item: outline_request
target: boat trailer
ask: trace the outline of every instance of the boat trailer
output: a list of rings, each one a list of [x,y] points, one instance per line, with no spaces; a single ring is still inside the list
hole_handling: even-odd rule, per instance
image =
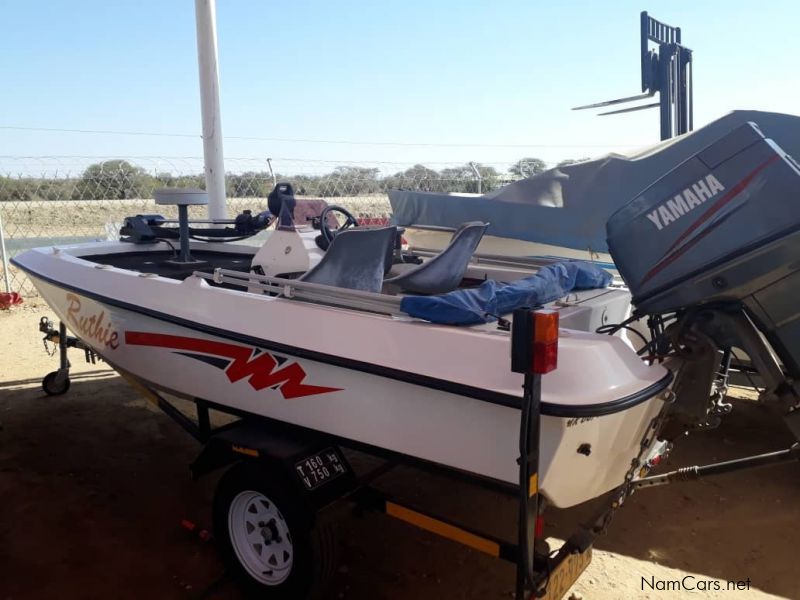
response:
[[[198,398],[191,399],[197,412],[193,419],[157,391],[137,385],[137,389],[204,447],[189,468],[193,480],[227,467],[214,497],[215,537],[229,576],[245,559],[237,555],[226,538],[236,534],[228,530],[221,536],[219,512],[243,493],[241,483],[255,480],[272,483],[269,491],[278,511],[267,515],[270,519],[259,522],[264,545],[284,548],[282,513],[301,528],[291,539],[304,561],[293,566],[307,572],[312,585],[303,597],[318,590],[335,571],[337,554],[332,528],[346,500],[356,513],[379,512],[516,565],[516,600],[556,600],[562,598],[591,561],[593,541],[605,531],[614,513],[629,495],[641,489],[791,461],[800,460],[800,442],[787,449],[701,466],[684,467],[664,474],[647,476],[645,471],[661,461],[640,465],[639,476],[607,494],[613,501],[580,527],[554,552],[545,539],[543,514],[547,503],[538,493],[538,467],[540,430],[541,375],[555,368],[555,361],[548,361],[548,344],[557,343],[557,313],[545,310],[522,309],[515,311],[512,326],[511,370],[524,374],[519,435],[519,483],[515,486],[404,454],[244,412]],[[403,501],[373,486],[376,480],[402,465],[502,493],[517,499],[517,540],[509,541],[472,526]],[[68,348],[83,349],[87,362],[95,363],[100,357],[78,339],[68,335],[64,322],[57,329],[44,317],[38,324],[46,342],[57,343],[60,367],[43,378],[42,387],[49,396],[65,394],[70,386]],[[383,461],[378,466],[357,475],[343,449],[363,453]],[[210,412],[214,410],[239,419],[219,427],[212,427]],[[280,559],[275,559],[276,571],[265,572],[266,578],[279,573]],[[555,328],[555,339],[541,332]]]

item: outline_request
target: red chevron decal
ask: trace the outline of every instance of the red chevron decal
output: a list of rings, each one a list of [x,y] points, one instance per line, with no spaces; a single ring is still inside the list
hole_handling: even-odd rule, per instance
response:
[[[247,378],[250,385],[256,390],[277,386],[285,399],[290,399],[338,391],[342,389],[304,384],[303,382],[307,375],[301,365],[295,362],[278,369],[278,360],[268,352],[263,352],[254,356],[255,350],[251,347],[203,339],[153,333],[125,331],[125,343],[131,345],[158,347],[195,352],[227,358],[232,361],[224,371],[232,383]]]

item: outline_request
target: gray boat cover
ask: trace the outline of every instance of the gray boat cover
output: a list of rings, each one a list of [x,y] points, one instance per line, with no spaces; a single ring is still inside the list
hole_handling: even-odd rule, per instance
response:
[[[695,131],[628,155],[612,154],[596,159],[557,168],[513,183],[487,194],[469,197],[444,194],[394,190],[388,192],[397,226],[423,225],[455,228],[467,221],[489,222],[488,235],[598,252],[608,252],[605,236],[606,221],[612,214],[669,171],[741,124],[755,122],[766,137],[773,140],[793,157],[800,158],[800,117],[777,113],[753,111],[735,111]]]
[[[500,283],[489,279],[476,288],[462,289],[443,294],[430,296],[404,296],[399,307],[405,314],[435,323],[453,325],[470,325],[490,322],[519,308],[539,306],[556,300],[575,290],[604,288],[611,282],[612,276],[595,264],[583,261],[567,261],[542,267],[535,275],[509,283]]]

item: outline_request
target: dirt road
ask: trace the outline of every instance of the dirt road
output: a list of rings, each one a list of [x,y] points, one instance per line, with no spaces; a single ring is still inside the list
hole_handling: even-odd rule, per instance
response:
[[[214,478],[192,484],[186,471],[198,448],[193,440],[164,415],[151,408],[104,365],[84,365],[78,352],[72,357],[76,367],[70,392],[61,398],[46,398],[39,388],[41,377],[55,367],[55,358],[47,358],[35,329],[39,316],[50,312],[30,304],[0,314],[0,529],[0,599],[99,598],[196,598],[220,576],[221,568],[212,545],[199,542],[178,526],[184,517],[207,525]],[[609,535],[597,540],[595,559],[573,591],[587,600],[702,598],[800,598],[796,553],[800,535],[800,465],[792,464],[642,492],[631,498],[612,524]],[[464,598],[469,599],[510,599],[513,586],[513,567],[377,514],[343,523],[343,562],[331,588],[330,599],[372,600]],[[689,437],[680,444],[667,467],[729,458],[788,446],[792,441],[782,425],[752,403],[743,402],[719,430]],[[385,486],[495,528],[506,535],[513,531],[514,504],[492,494],[471,492],[402,470],[385,479]],[[677,580],[701,589],[701,581],[721,581],[722,591],[661,591],[658,583]],[[581,511],[552,511],[547,517],[548,526],[562,528]],[[236,588],[223,583],[204,597],[214,599],[238,599]],[[748,591],[725,591],[727,580],[750,580]]]

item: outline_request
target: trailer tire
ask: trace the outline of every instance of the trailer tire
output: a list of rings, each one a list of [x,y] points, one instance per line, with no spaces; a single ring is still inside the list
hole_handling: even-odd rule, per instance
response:
[[[213,500],[213,526],[221,557],[228,572],[240,585],[248,597],[278,600],[298,600],[317,597],[337,567],[338,546],[333,523],[319,519],[296,488],[281,471],[254,461],[237,464],[226,472],[218,483]],[[266,559],[270,550],[277,553]]]
[[[70,380],[68,375],[66,376],[59,377],[60,373],[57,371],[53,371],[45,376],[42,381],[42,388],[45,393],[50,396],[56,396],[65,394],[70,389]]]

